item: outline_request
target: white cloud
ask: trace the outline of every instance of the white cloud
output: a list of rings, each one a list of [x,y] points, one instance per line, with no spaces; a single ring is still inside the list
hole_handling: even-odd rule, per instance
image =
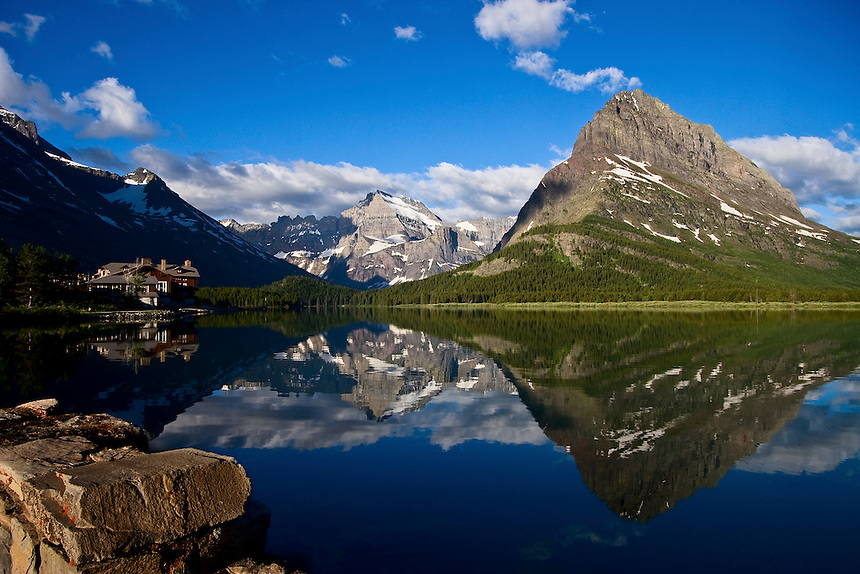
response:
[[[367,193],[380,189],[401,193],[406,189],[394,177],[372,168],[355,166],[346,162],[333,165],[325,165],[301,160],[290,162],[241,163],[237,162],[214,163],[204,156],[182,157],[146,144],[134,150],[132,154],[134,161],[160,175],[174,191],[203,211],[216,218],[231,217],[244,222],[272,222],[282,215],[305,215],[313,213],[319,216],[337,214],[363,199]]]
[[[51,121],[68,126],[73,118],[63,109],[63,105],[53,99],[49,89],[44,83],[34,78],[26,80],[13,69],[7,53],[0,47],[0,100],[6,108],[13,108],[26,112],[30,119]]]
[[[794,193],[799,204],[806,210],[813,210],[824,224],[854,234],[860,232],[860,174],[860,143],[849,136],[848,131],[853,126],[847,125],[836,133],[836,142],[821,137],[769,136],[736,139],[728,142],[734,149],[748,157]]]
[[[515,49],[520,50],[557,46],[567,33],[562,27],[567,16],[575,13],[571,6],[573,0],[501,0],[497,2],[489,2],[485,0],[484,5],[474,20],[475,26],[483,39],[496,42],[507,40]]]
[[[418,41],[421,37],[421,32],[417,30],[414,26],[408,26],[404,27],[398,26],[394,28],[396,38],[405,40],[410,41]]]
[[[68,129],[77,130],[77,137],[105,139],[116,137],[127,137],[140,141],[154,138],[161,132],[160,127],[152,120],[148,111],[137,99],[133,89],[120,84],[116,78],[107,78],[96,82],[93,86],[76,96],[64,92],[60,102],[54,99],[49,88],[43,82],[33,78],[26,80],[13,69],[7,53],[0,47],[0,100],[8,107],[31,120],[57,123]]]
[[[99,41],[95,46],[91,48],[91,51],[111,61],[113,60],[113,55],[110,47],[107,43],[103,41]]]
[[[860,147],[855,143],[850,151],[841,150],[829,140],[817,137],[797,137],[784,135],[779,137],[767,136],[755,138],[741,138],[729,142],[732,147],[749,158],[772,175],[784,186],[792,190],[800,203],[822,202],[834,197],[860,199]]]
[[[188,10],[179,0],[161,0],[159,1],[181,16],[187,16]],[[243,0],[243,3],[254,9],[259,9],[259,5],[262,5],[262,0]],[[134,0],[139,3],[154,6],[155,4],[154,0]]]
[[[347,58],[335,55],[328,58],[327,62],[332,66],[338,68],[343,68],[348,66],[351,64],[351,60]]]
[[[637,77],[627,78],[622,70],[614,67],[596,69],[580,75],[565,69],[559,69],[554,72],[550,80],[550,85],[560,88],[573,93],[578,93],[595,87],[606,93],[614,93],[624,89],[633,89],[641,87],[642,83]]]
[[[78,96],[71,96],[67,93],[62,94],[67,109],[74,112],[92,110],[96,112],[96,116],[90,119],[77,135],[83,138],[106,139],[116,137],[128,137],[141,141],[155,138],[161,131],[158,125],[153,122],[147,109],[137,100],[135,92],[132,88],[119,84],[118,79],[110,77],[99,81]]]
[[[835,215],[833,222],[833,227],[851,235],[855,237],[860,237],[860,204],[851,204],[842,206],[834,206],[833,210]]]
[[[30,42],[34,41],[35,36],[42,24],[46,21],[46,17],[32,14],[24,14],[25,22],[15,23],[0,21],[0,32],[7,33],[17,38],[19,30],[23,32],[27,40]]]
[[[445,220],[452,222],[458,219],[469,219],[482,216],[497,217],[516,215],[529,198],[549,168],[541,165],[517,166],[519,165],[490,167],[484,169],[470,170],[457,165],[444,162],[429,168],[421,175],[414,178],[414,194]]]
[[[550,85],[576,94],[595,87],[605,93],[613,93],[621,90],[641,87],[642,83],[637,77],[628,78],[623,71],[615,67],[599,68],[580,75],[564,68],[554,69],[555,60],[543,51],[534,48],[557,47],[568,32],[561,28],[569,15],[578,23],[591,21],[591,15],[575,12],[572,7],[573,0],[502,0],[495,2],[484,0],[484,6],[475,18],[475,25],[482,38],[498,42],[507,39],[515,55],[512,68],[546,80]]]
[[[274,221],[281,215],[336,215],[355,204],[371,192],[381,190],[397,195],[405,195],[422,201],[448,222],[482,216],[499,217],[516,214],[537,186],[548,167],[536,165],[524,166],[503,166],[472,170],[448,163],[441,163],[426,169],[423,173],[384,173],[374,168],[357,166],[344,162],[328,165],[305,161],[248,163],[216,163],[204,156],[185,157],[176,155],[151,145],[137,147],[132,154],[134,161],[160,175],[171,188],[192,204],[215,218],[231,217],[239,221],[266,223]]]
[[[349,17],[346,13],[342,13],[341,16],[341,24],[345,26],[346,25],[350,23],[351,23],[351,21]]]
[[[28,41],[32,42],[36,33],[44,22],[46,21],[46,17],[30,14],[25,14],[25,18],[27,19],[27,23],[23,27]]]
[[[513,64],[513,67],[528,74],[540,77],[546,80],[551,80],[554,73],[553,69],[555,60],[543,52],[539,51],[533,52],[524,52],[517,55]]]

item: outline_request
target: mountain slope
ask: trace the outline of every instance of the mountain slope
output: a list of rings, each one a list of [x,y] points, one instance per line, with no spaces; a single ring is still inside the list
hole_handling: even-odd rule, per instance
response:
[[[790,191],[728,145],[709,126],[692,123],[642,91],[617,93],[580,132],[570,158],[547,172],[492,256],[427,283],[377,297],[387,302],[456,301],[496,301],[692,299],[742,300],[823,298],[828,299],[860,299],[860,240],[830,229],[804,217]]]
[[[17,248],[27,242],[75,256],[84,271],[91,272],[109,261],[133,261],[140,257],[173,261],[190,260],[201,271],[201,284],[246,286],[267,284],[289,275],[303,273],[295,267],[270,256],[232,234],[215,221],[180,198],[156,175],[142,168],[123,176],[78,164],[39,137],[35,125],[0,108],[0,235],[10,247]]]
[[[461,265],[478,260],[490,251],[513,222],[512,218],[497,220],[484,218],[447,225],[420,201],[376,191],[337,217],[328,216],[318,220],[313,216],[292,218],[283,216],[271,225],[249,224],[241,225],[232,220],[223,220],[221,224],[246,240],[256,244],[269,253],[282,258],[311,273],[338,284],[368,288],[382,287],[423,278],[454,269]]]

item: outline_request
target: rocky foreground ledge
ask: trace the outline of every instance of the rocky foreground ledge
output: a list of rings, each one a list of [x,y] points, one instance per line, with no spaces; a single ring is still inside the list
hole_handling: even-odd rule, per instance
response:
[[[16,574],[137,574],[141,573],[204,574],[283,574],[288,571],[280,564],[260,561],[271,515],[263,505],[248,500],[251,484],[244,470],[233,458],[190,448],[150,454],[142,429],[107,414],[77,415],[58,413],[56,400],[48,399],[0,411],[0,572]]]

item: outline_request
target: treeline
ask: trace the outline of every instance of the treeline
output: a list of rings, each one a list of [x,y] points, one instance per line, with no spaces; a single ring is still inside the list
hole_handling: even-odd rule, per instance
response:
[[[16,253],[0,238],[0,308],[18,307],[31,308],[52,305],[80,305],[87,295],[79,289],[83,279],[79,277],[75,258],[67,254],[48,251],[45,247],[25,244]]]
[[[332,284],[317,278],[309,277],[287,277],[273,284],[258,288],[214,287],[201,287],[196,291],[197,304],[218,307],[290,309],[329,306],[340,306],[350,304],[357,291],[350,288]]]

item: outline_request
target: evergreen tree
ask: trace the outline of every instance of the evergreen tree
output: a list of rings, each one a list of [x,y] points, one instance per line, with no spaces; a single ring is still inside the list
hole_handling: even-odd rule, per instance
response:
[[[4,240],[0,237],[0,308],[12,302],[16,276],[16,263],[15,256],[11,249],[7,247]]]
[[[17,287],[18,299],[29,308],[35,304],[39,304],[43,302],[49,289],[49,269],[50,259],[45,248],[41,246],[34,246],[28,243],[21,247],[17,260]]]

